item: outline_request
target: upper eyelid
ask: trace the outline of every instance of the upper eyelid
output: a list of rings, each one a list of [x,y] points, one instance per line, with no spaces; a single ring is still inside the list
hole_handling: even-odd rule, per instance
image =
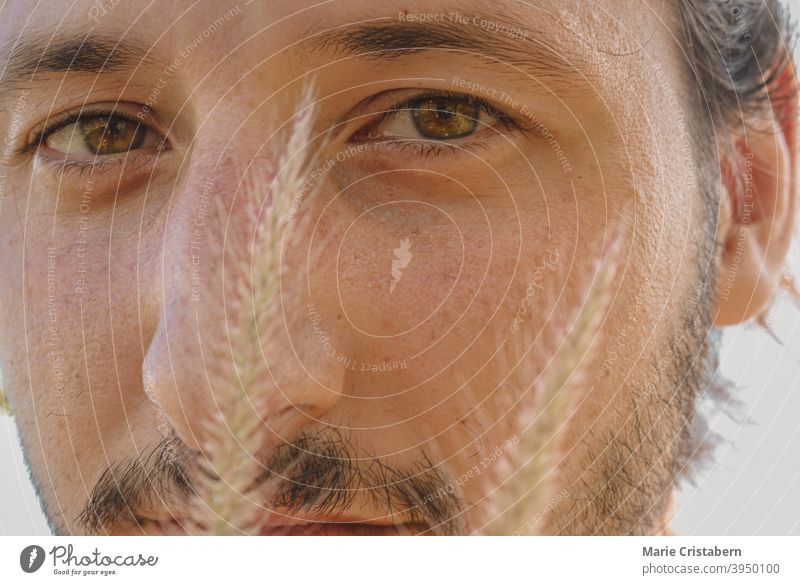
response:
[[[480,97],[465,93],[446,90],[433,89],[423,90],[398,100],[392,101],[390,105],[380,109],[376,112],[368,113],[361,113],[358,117],[374,118],[357,130],[351,137],[368,132],[386,121],[393,115],[413,108],[407,107],[415,102],[433,98],[443,98],[468,100],[479,107],[481,111],[497,119],[497,123],[494,127],[501,126],[508,130],[527,133],[533,130],[524,121],[497,108],[489,101]],[[449,140],[440,140],[436,142],[452,149],[457,141],[477,140],[477,135],[471,135],[466,137]],[[401,139],[393,141],[399,143],[404,140]]]
[[[66,127],[79,121],[104,116],[116,116],[140,124],[160,133],[144,120],[139,119],[137,115],[133,115],[122,110],[116,105],[112,106],[90,105],[77,110],[67,111],[49,118],[41,129],[37,130],[15,154],[21,156],[33,153],[41,147],[49,136]]]
[[[444,98],[448,99],[468,101],[478,106],[482,112],[483,111],[505,122],[514,121],[514,117],[493,106],[491,102],[473,95],[459,92],[454,92],[443,90],[427,90],[420,93],[408,96],[391,106],[380,112],[378,120],[372,123],[379,123],[389,116],[398,112],[415,108],[409,107],[415,102],[422,101],[428,99]]]
[[[416,88],[416,92],[394,101],[383,109],[371,115],[377,117],[368,123],[366,128],[379,124],[395,113],[412,108],[413,103],[427,99],[440,98],[469,101],[478,106],[480,110],[498,119],[504,125],[525,129],[525,124],[518,118],[493,105],[489,100],[468,93],[441,89],[430,89]],[[69,111],[54,116],[19,149],[16,154],[25,155],[38,150],[49,136],[62,129],[81,120],[102,116],[117,116],[142,125],[162,134],[162,132],[146,121],[119,108],[120,101],[113,105],[105,106],[95,105],[85,106],[78,110]],[[370,114],[362,114],[356,117],[371,117]],[[401,90],[393,90],[385,93],[394,93]],[[164,135],[164,143],[168,144],[167,137]],[[376,95],[370,101],[380,97]]]

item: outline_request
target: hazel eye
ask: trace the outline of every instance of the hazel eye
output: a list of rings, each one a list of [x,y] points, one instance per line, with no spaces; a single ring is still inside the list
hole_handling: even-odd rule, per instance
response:
[[[157,149],[161,144],[162,140],[159,134],[144,124],[125,117],[113,114],[96,114],[83,117],[51,133],[42,143],[49,148],[70,157],[92,157],[118,154],[140,149]]]
[[[416,129],[426,138],[437,139],[449,139],[467,136],[475,131],[481,111],[477,105],[461,100],[455,100],[444,98],[434,98],[425,100],[415,107],[409,110]]]
[[[485,105],[478,101],[458,96],[427,96],[413,99],[389,111],[370,133],[377,138],[405,139],[449,140],[467,137],[479,130],[496,125],[498,120]]]

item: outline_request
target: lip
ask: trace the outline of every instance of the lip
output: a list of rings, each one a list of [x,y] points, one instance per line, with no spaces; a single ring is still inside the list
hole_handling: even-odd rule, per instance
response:
[[[395,523],[387,519],[375,520],[366,520],[362,518],[341,516],[300,516],[294,515],[290,518],[283,516],[268,518],[261,531],[260,535],[271,536],[278,535],[291,536],[393,536],[418,534],[426,528],[417,522],[404,521],[399,517]]]
[[[420,534],[425,532],[427,527],[418,522],[401,521],[396,523],[374,522],[356,518],[334,517],[288,517],[270,514],[258,534],[262,536],[400,536]],[[166,528],[168,533],[183,533],[185,524],[179,517],[169,516],[161,520],[139,517],[138,522],[139,527],[154,529],[154,533],[162,533]]]
[[[412,523],[406,523],[395,525],[387,525],[349,522],[345,523],[331,522],[310,522],[306,523],[278,526],[265,526],[259,535],[266,536],[397,536],[418,534],[422,528]]]

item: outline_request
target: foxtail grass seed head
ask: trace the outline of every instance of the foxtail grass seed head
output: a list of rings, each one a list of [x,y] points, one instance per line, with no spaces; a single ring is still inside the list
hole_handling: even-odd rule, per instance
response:
[[[523,409],[516,428],[523,428],[521,439],[507,450],[504,460],[497,464],[497,475],[506,479],[491,490],[489,521],[483,531],[490,534],[507,535],[537,534],[547,509],[562,496],[557,487],[557,468],[563,457],[563,438],[572,416],[589,391],[587,370],[593,362],[591,348],[598,340],[602,323],[610,303],[618,246],[615,242],[603,259],[582,305],[553,358],[540,377],[541,382],[534,385],[534,399]],[[533,340],[521,341],[525,347],[531,347]]]
[[[190,502],[186,528],[190,533],[220,535],[257,534],[268,512],[265,506],[268,501],[269,482],[258,481],[265,471],[257,456],[263,449],[266,431],[263,415],[270,410],[268,394],[259,387],[271,378],[268,361],[272,352],[272,339],[281,317],[281,247],[288,248],[301,237],[303,222],[286,214],[285,207],[302,187],[310,162],[308,152],[314,118],[312,92],[309,86],[305,89],[274,178],[248,186],[248,191],[267,194],[264,202],[252,197],[244,220],[253,235],[249,246],[231,250],[232,262],[239,264],[238,269],[230,272],[246,275],[225,285],[232,316],[228,328],[234,375],[223,378],[214,370],[209,371],[210,384],[214,392],[217,411],[208,419],[206,440],[192,479],[195,495]]]

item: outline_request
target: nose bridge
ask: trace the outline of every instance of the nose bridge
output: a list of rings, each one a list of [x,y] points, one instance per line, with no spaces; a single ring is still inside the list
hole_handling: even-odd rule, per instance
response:
[[[295,190],[301,178],[286,177],[285,160],[298,141],[288,140],[285,151],[253,158],[256,153],[195,154],[172,203],[166,226],[160,318],[146,357],[144,371],[152,399],[158,403],[182,439],[195,448],[203,443],[204,424],[224,406],[222,402],[246,392],[248,402],[264,412],[252,412],[282,434],[291,432],[278,423],[304,419],[293,415],[301,411],[315,418],[334,406],[338,392],[315,382],[290,365],[294,360],[289,331],[283,321],[283,301],[292,295],[280,294],[290,280],[281,268],[281,239],[292,237],[281,217],[281,209],[274,207],[275,188]]]
[[[161,266],[159,320],[144,363],[145,386],[183,440],[195,447],[202,443],[202,424],[212,409],[221,386],[236,374],[230,357],[225,358],[223,353],[227,324],[224,306],[223,211],[237,189],[232,163],[210,172],[211,153],[197,153],[187,169],[170,202],[163,243],[164,249]]]

